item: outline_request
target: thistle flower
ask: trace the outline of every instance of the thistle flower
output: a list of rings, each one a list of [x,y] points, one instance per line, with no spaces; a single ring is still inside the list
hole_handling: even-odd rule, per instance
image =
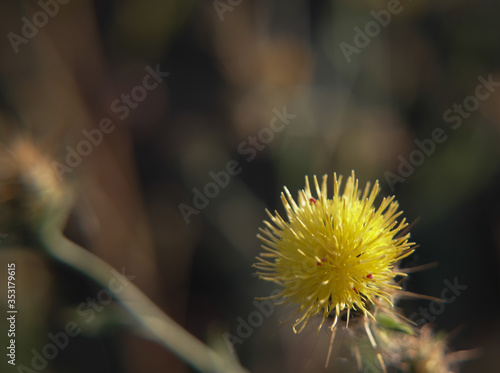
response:
[[[378,362],[383,364],[382,371],[393,370],[405,372],[425,373],[429,372],[438,373],[453,373],[461,361],[468,360],[476,355],[477,351],[471,350],[450,352],[448,344],[448,337],[442,332],[435,334],[429,325],[425,325],[419,330],[407,324],[403,320],[392,317],[396,325],[403,326],[403,329],[388,328],[380,323],[373,323],[371,329],[378,348],[374,350],[369,346],[358,348],[362,355],[364,364],[376,367]],[[363,339],[359,339],[360,344]]]
[[[42,226],[49,223],[59,224],[66,216],[69,206],[69,195],[58,179],[56,174],[51,164],[51,159],[38,149],[34,142],[28,138],[18,138],[8,146],[0,146],[0,231],[14,233],[23,227],[37,230]]]
[[[378,299],[382,299],[392,306],[392,297],[390,292],[400,288],[393,280],[395,276],[406,276],[395,269],[395,263],[414,252],[408,234],[398,236],[407,225],[405,219],[398,222],[397,218],[401,215],[394,197],[384,198],[378,207],[373,206],[380,188],[377,182],[371,190],[369,182],[362,193],[358,188],[358,182],[353,171],[341,193],[341,178],[334,174],[333,198],[327,198],[327,175],[323,176],[321,189],[314,175],[316,198],[312,195],[308,177],[305,178],[305,189],[300,191],[297,205],[286,186],[281,196],[288,220],[283,219],[277,211],[274,215],[267,211],[271,222],[264,221],[266,228],[260,228],[258,237],[263,243],[262,248],[266,251],[257,257],[256,267],[260,278],[282,285],[281,293],[269,298],[298,305],[297,318],[293,326],[294,333],[300,332],[312,316],[321,315],[322,319],[319,330],[327,317],[334,316],[333,329],[341,312],[347,311],[347,323],[351,309],[374,319],[369,307]]]

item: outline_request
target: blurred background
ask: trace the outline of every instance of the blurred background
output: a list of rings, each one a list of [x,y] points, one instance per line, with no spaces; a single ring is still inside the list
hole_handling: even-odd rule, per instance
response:
[[[325,329],[318,335],[314,326],[295,336],[288,322],[294,308],[278,307],[246,335],[240,326],[256,309],[254,297],[269,295],[276,287],[257,279],[252,264],[261,247],[255,233],[266,217],[264,209],[283,211],[279,197],[285,184],[294,195],[304,186],[304,176],[355,172],[361,184],[379,179],[384,195],[395,194],[408,221],[414,222],[411,239],[421,247],[402,264],[403,268],[438,262],[434,268],[412,274],[405,284],[407,290],[440,298],[447,281],[468,287],[452,302],[430,310],[433,328],[450,333],[451,351],[481,348],[481,356],[461,365],[461,372],[494,372],[500,370],[500,271],[500,93],[500,35],[498,23],[499,2],[492,0],[400,1],[362,0],[208,0],[109,0],[0,1],[0,61],[1,143],[8,150],[21,137],[52,159],[63,186],[75,194],[65,234],[116,268],[136,277],[133,282],[192,334],[217,349],[231,352],[230,333],[238,359],[250,372],[351,372],[353,356],[340,350],[324,369],[330,334]],[[17,262],[17,297],[20,314],[17,321],[17,362],[31,367],[32,349],[40,351],[47,342],[47,334],[60,332],[68,321],[75,320],[83,331],[45,367],[44,372],[191,372],[190,368],[171,353],[118,324],[119,306],[114,302],[96,311],[92,322],[85,322],[77,307],[101,290],[87,278],[28,249],[0,249],[3,276],[7,262]],[[430,306],[429,300],[412,300],[399,303],[406,316]],[[432,143],[419,158],[415,141]],[[436,129],[442,129],[441,143],[429,140]],[[0,303],[6,304],[6,288],[2,286]],[[3,353],[1,370],[10,369]],[[8,341],[2,330],[2,348]]]

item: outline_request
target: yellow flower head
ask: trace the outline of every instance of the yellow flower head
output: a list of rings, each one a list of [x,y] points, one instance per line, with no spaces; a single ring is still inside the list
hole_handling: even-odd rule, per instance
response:
[[[331,312],[337,318],[341,312],[355,310],[373,318],[367,307],[368,303],[373,304],[377,298],[385,299],[391,305],[390,289],[401,289],[392,281],[396,275],[406,275],[395,271],[396,262],[412,253],[412,243],[408,242],[409,234],[396,237],[407,225],[406,220],[396,221],[402,212],[397,212],[398,204],[393,197],[384,198],[378,208],[374,207],[374,202],[380,188],[377,182],[371,190],[369,182],[362,193],[358,188],[358,182],[353,171],[346,184],[342,194],[340,190],[342,178],[334,174],[333,198],[327,198],[327,175],[323,176],[321,189],[315,176],[314,181],[317,197],[312,196],[308,178],[305,178],[305,189],[299,192],[298,205],[285,187],[281,197],[288,218],[286,222],[276,211],[274,216],[266,210],[272,223],[264,220],[265,228],[260,228],[258,237],[263,243],[262,248],[266,251],[257,258],[256,266],[260,278],[280,284],[283,288],[277,296],[285,302],[299,304],[298,317],[292,328],[297,332],[296,327],[301,324],[298,333],[302,330],[310,317],[320,314],[322,319],[319,329]]]

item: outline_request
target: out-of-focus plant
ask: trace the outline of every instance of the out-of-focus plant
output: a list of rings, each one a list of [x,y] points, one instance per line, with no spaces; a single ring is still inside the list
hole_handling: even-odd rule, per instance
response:
[[[52,160],[37,148],[33,140],[26,138],[20,138],[11,144],[3,146],[0,161],[1,165],[0,186],[0,231],[8,233],[8,240],[2,243],[5,248],[14,249],[19,246],[35,251],[50,261],[56,261],[73,268],[107,290],[110,283],[110,273],[128,284],[120,293],[113,292],[115,298],[130,314],[135,320],[134,325],[141,335],[152,340],[170,350],[201,372],[246,372],[232,357],[223,356],[207,346],[190,334],[166,314],[156,305],[137,287],[100,258],[65,237],[62,231],[72,204],[72,194],[68,188],[61,184],[52,166]]]

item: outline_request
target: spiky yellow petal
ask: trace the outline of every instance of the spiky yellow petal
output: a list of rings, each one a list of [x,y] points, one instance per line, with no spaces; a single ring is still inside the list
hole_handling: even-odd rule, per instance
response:
[[[412,253],[412,243],[408,241],[409,235],[397,236],[407,225],[404,219],[399,221],[398,203],[391,197],[383,199],[378,207],[373,206],[380,188],[377,182],[372,189],[368,183],[362,193],[358,188],[358,181],[352,171],[341,194],[341,178],[334,174],[333,196],[330,200],[327,195],[327,175],[323,176],[321,187],[314,175],[314,185],[317,198],[313,197],[307,176],[304,190],[300,191],[297,203],[285,186],[281,197],[288,220],[283,219],[276,211],[274,215],[267,211],[271,222],[264,221],[265,227],[259,229],[258,237],[263,243],[262,248],[266,251],[257,258],[256,266],[260,278],[280,284],[282,288],[280,296],[287,303],[297,304],[299,316],[293,326],[294,331],[300,332],[312,316],[322,315],[322,323],[332,313],[338,317],[343,310],[356,310],[371,317],[366,305],[378,298],[391,302],[390,289],[396,288],[393,279],[396,275],[405,275],[394,271],[396,262]]]

